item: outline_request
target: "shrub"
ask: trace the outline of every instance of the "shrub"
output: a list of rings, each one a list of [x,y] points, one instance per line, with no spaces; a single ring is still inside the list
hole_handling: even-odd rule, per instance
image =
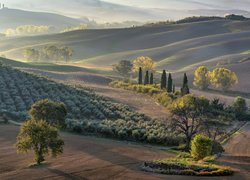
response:
[[[205,135],[197,134],[194,138],[191,143],[191,154],[194,159],[199,160],[205,158],[206,156],[210,156],[212,151],[212,140],[206,136]]]

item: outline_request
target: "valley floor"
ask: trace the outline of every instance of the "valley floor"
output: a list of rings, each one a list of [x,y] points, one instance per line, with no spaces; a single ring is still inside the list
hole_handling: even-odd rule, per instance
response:
[[[175,180],[184,179],[201,179],[198,177],[170,176],[147,173],[140,170],[140,166],[143,161],[170,157],[174,155],[158,148],[132,144],[124,142],[98,138],[81,136],[68,133],[62,133],[62,136],[65,141],[65,147],[64,154],[56,159],[48,159],[47,163],[39,167],[28,167],[33,161],[31,153],[30,155],[17,154],[14,145],[19,128],[18,126],[10,125],[0,125],[0,179],[4,180],[7,179],[70,179],[143,179],[171,179]],[[243,180],[250,177],[249,171],[250,163],[250,156],[248,153],[246,157],[239,157],[230,155],[220,158],[220,163],[232,166],[241,172],[236,172],[234,176],[230,177],[223,177],[223,179],[229,179]],[[205,177],[204,179],[222,179],[218,177]]]

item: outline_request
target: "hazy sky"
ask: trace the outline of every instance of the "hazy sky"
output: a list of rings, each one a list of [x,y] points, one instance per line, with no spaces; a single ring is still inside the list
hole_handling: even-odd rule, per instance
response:
[[[239,9],[246,10],[250,11],[250,0],[206,0],[208,1],[202,0],[76,0],[79,2],[86,2],[88,3],[92,1],[93,3],[97,3],[102,1],[105,2],[109,2],[111,3],[124,5],[137,7],[146,8],[154,8],[175,9],[192,9],[203,8],[230,9]],[[39,2],[40,0],[0,0],[0,2],[8,4],[16,8],[21,5],[24,1],[26,4],[26,6],[31,6],[32,4],[36,4],[36,1]],[[72,0],[68,0],[69,4]],[[52,3],[55,0],[51,0]],[[21,6],[25,6],[24,4]]]
[[[99,21],[109,21],[132,20],[140,20],[138,21],[173,19],[178,19],[189,16],[198,15],[224,15],[223,13],[233,13],[229,10],[241,10],[250,11],[250,0],[0,0],[0,3],[5,3],[7,7],[12,8],[22,9],[34,11],[43,11],[57,13],[76,18],[85,17]],[[193,14],[188,10],[196,10],[200,9],[198,13]],[[210,10],[217,10],[210,13],[212,14],[206,13],[203,9]],[[250,16],[250,13],[246,13],[242,15]],[[217,13],[219,9],[222,13]]]
[[[250,0],[102,0],[108,2],[121,4],[126,5],[131,5],[139,7],[154,8],[181,9],[192,9],[203,8],[230,9],[237,9],[250,10]]]

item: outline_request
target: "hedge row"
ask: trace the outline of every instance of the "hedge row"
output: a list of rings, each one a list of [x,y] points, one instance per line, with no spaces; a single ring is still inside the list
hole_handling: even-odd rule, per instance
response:
[[[180,92],[178,91],[173,94],[174,93],[167,93],[166,90],[164,90],[160,89],[160,85],[159,84],[149,85],[142,85],[129,83],[121,81],[112,81],[110,84],[111,87],[118,88],[123,88],[123,89],[135,91],[139,93],[143,93],[147,94],[151,96],[155,99],[161,104],[166,107],[172,104],[173,100],[174,100],[180,96]]]
[[[149,162],[144,162],[142,168],[145,171],[158,173],[172,175],[176,175],[197,176],[226,176],[231,175],[234,173],[233,172],[229,167],[225,167],[212,164],[203,164],[193,161],[189,161],[183,162],[183,160],[181,159],[168,159],[166,160],[157,161]]]

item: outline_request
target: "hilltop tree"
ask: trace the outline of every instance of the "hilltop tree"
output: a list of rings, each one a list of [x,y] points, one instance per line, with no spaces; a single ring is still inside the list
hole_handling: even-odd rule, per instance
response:
[[[126,60],[123,60],[121,61],[117,64],[113,66],[113,70],[117,73],[125,78],[129,78],[130,74],[131,74],[133,65],[130,61]]]
[[[210,83],[210,77],[209,75],[210,73],[207,67],[203,66],[200,66],[199,69],[198,67],[194,73],[194,83],[193,81],[194,86],[195,86],[200,89],[203,90],[207,89],[209,87]]]
[[[151,85],[154,84],[154,80],[153,73],[151,71],[150,78],[150,83]]]
[[[16,145],[18,152],[25,153],[26,153],[31,150],[34,150],[35,158],[36,163],[39,164],[45,160],[45,155],[49,154],[51,149],[51,153],[54,158],[58,155],[63,153],[63,149],[64,141],[59,137],[58,130],[54,127],[50,125],[45,121],[41,120],[28,120],[30,121],[26,121],[21,127],[21,130],[17,138],[17,142]]]
[[[136,73],[138,72],[139,68],[140,67],[141,67],[143,72],[149,71],[154,72],[155,70],[155,63],[151,58],[142,56],[140,57],[139,57],[133,61],[133,72]]]
[[[196,97],[190,94],[188,94],[180,98],[173,102],[173,103],[170,108],[170,110],[172,114],[172,124],[175,130],[178,131],[184,135],[186,140],[186,145],[185,149],[188,150],[190,146],[190,143],[194,135],[199,132],[199,130],[203,124],[206,120],[209,112],[209,100],[203,97]]]
[[[144,82],[144,85],[148,85],[149,83],[149,73],[150,72],[146,71]]]
[[[70,48],[66,46],[67,47],[64,47],[59,50],[61,54],[61,55],[64,59],[66,63],[68,62],[73,55],[73,50]]]
[[[188,79],[186,73],[184,73],[183,84],[181,89],[181,93],[183,96],[189,94],[190,92],[188,84]]]
[[[211,82],[213,86],[217,88],[221,88],[224,91],[226,91],[232,87],[236,84],[238,83],[238,79],[236,74],[228,69],[224,68],[215,68],[210,74]]]
[[[67,113],[67,111],[65,105],[62,103],[54,102],[47,99],[46,99],[35,102],[33,105],[32,104],[30,111],[29,109],[29,113],[31,117],[31,119],[40,120],[44,120],[50,124],[57,127],[63,128],[65,125],[65,120]]]
[[[138,76],[138,84],[140,84],[141,86],[142,82],[142,68],[140,66]]]
[[[161,77],[161,89],[166,89],[167,79],[166,71],[164,69]]]
[[[171,93],[173,89],[172,90],[173,86],[173,82],[171,73],[169,73],[168,80],[167,92],[170,93]]]

